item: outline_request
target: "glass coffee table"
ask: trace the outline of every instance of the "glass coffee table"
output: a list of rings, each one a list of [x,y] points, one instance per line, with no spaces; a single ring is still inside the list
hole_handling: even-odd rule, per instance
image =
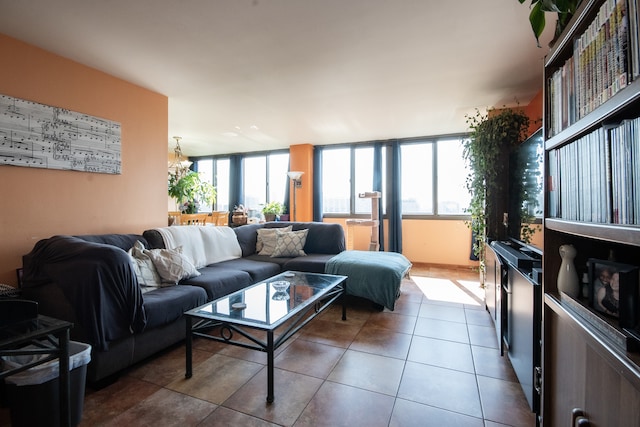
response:
[[[274,351],[316,316],[346,292],[346,276],[288,271],[275,276],[186,312],[186,378],[192,378],[192,351],[193,335],[267,353],[268,382],[267,403],[274,402]],[[266,331],[266,342],[250,334],[251,330]],[[342,308],[342,320],[346,320],[346,305],[343,297]],[[280,327],[284,327],[283,331],[276,339],[273,332]],[[239,341],[234,338],[236,333],[250,341]]]

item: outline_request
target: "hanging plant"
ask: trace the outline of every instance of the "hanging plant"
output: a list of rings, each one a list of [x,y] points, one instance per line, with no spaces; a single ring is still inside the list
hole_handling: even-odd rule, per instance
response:
[[[474,235],[473,252],[480,262],[480,268],[484,271],[484,244],[487,239],[506,239],[506,232],[503,222],[503,213],[507,211],[508,166],[510,151],[524,141],[531,120],[524,112],[507,108],[498,111],[490,110],[484,115],[477,109],[475,114],[465,116],[471,132],[468,138],[463,141],[463,156],[471,171],[466,180],[466,186],[471,196],[471,201],[467,211],[471,218],[467,223]]]
[[[168,181],[168,195],[175,199],[183,213],[197,213],[201,204],[212,206],[215,201],[216,195],[216,191],[214,186],[208,182],[202,181],[199,174],[194,171],[190,171],[183,175],[175,173],[170,173]]]

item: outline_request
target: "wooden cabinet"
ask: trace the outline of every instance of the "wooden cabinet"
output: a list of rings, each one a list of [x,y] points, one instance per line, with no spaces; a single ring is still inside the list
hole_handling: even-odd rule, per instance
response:
[[[507,269],[503,262],[493,249],[490,244],[486,243],[485,246],[485,300],[488,312],[489,312],[494,323],[498,342],[500,345],[501,355],[504,355],[503,327],[506,326],[505,316],[506,316],[502,301],[503,285],[507,279]]]
[[[572,426],[572,415],[576,409],[582,411],[590,426],[603,426],[636,427],[640,425],[640,373],[636,364],[625,355],[611,348],[575,314],[563,307],[563,303],[552,296],[547,296],[544,315],[545,330],[544,347],[544,409],[543,414],[544,426]]]
[[[558,292],[557,279],[561,261],[558,250],[562,244],[573,244],[577,251],[575,266],[581,277],[590,258],[606,260],[613,255],[621,263],[640,265],[640,173],[640,67],[640,44],[638,40],[638,0],[583,0],[574,17],[545,60],[545,199],[543,277],[544,300],[543,317],[543,374],[542,425],[547,426],[574,426],[580,412],[591,426],[640,426],[640,355],[636,347],[621,345],[619,338],[629,334],[616,324],[616,319],[605,316],[592,309],[589,300],[581,296],[572,298]]]

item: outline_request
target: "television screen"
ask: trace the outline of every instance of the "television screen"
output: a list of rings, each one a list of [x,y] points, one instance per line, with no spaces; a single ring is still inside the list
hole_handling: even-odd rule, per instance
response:
[[[541,128],[512,151],[509,163],[509,192],[508,233],[509,237],[519,241],[541,249],[542,245],[538,242],[542,234],[541,224],[543,215],[544,194],[543,190],[544,168],[544,143]]]

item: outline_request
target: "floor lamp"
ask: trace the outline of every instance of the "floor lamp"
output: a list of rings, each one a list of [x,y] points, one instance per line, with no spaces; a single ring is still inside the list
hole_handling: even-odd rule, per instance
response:
[[[293,216],[292,220],[296,222],[296,190],[301,187],[301,176],[302,176],[304,172],[298,171],[289,171],[287,174],[294,184],[293,195]]]

